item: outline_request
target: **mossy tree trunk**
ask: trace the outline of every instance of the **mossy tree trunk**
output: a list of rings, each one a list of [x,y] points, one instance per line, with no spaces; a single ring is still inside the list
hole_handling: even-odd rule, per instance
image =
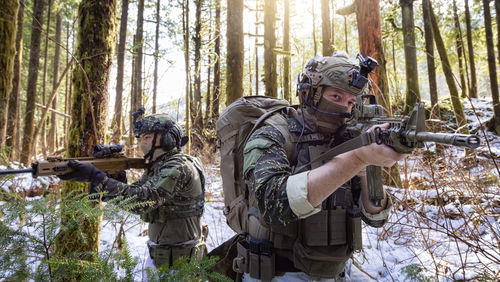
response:
[[[45,36],[44,55],[44,59],[42,83],[42,104],[46,106],[46,99],[47,79],[48,51],[50,46],[49,43],[50,28],[51,22],[51,13],[53,2],[52,0],[48,0],[47,15],[47,20]],[[42,153],[46,158],[47,144],[47,139],[46,128],[48,121],[42,124],[41,140]],[[34,145],[32,153],[34,155],[36,155],[37,147],[37,137],[36,134],[33,138],[34,142]]]
[[[471,69],[470,84],[469,88],[470,90],[470,97],[474,98],[478,98],[477,89],[477,81],[475,65],[474,52],[472,40],[472,34],[471,19],[469,7],[468,2],[468,0],[465,0],[465,10],[466,24],[467,44],[468,48],[470,71]]]
[[[214,37],[215,39],[214,52],[216,56],[216,60],[214,66],[214,78],[213,87],[212,112],[211,116],[213,121],[217,121],[219,114],[220,92],[220,62],[221,58],[220,47],[221,37],[220,39],[221,19],[221,0],[215,0],[215,30]]]
[[[113,135],[112,136],[112,142],[117,145],[122,139],[122,109],[124,70],[125,55],[126,41],[127,30],[128,16],[128,10],[129,0],[122,0],[120,25],[119,40],[117,54],[117,74],[116,91],[114,109],[114,116],[112,122]]]
[[[6,132],[6,146],[10,146],[10,160],[17,160],[19,156],[19,144],[16,138],[20,129],[18,126],[19,112],[19,99],[21,87],[21,72],[22,62],[23,40],[24,11],[24,1],[21,0],[20,3],[17,17],[16,45],[16,55],[14,61],[14,76],[12,82],[12,89],[9,100],[7,123],[8,124]]]
[[[483,0],[484,18],[485,31],[487,51],[488,66],[491,91],[491,94],[493,102],[494,113],[493,122],[494,122],[493,127],[497,134],[500,134],[500,104],[498,84],[496,68],[494,48],[492,27],[491,18],[491,14],[489,5],[490,1],[488,0]]]
[[[16,38],[17,18],[19,7],[19,2],[16,0],[1,0],[0,4],[3,8],[0,12],[0,149],[2,149],[5,143],[7,119],[7,113],[8,109],[7,107],[12,88],[12,83],[14,76],[14,60],[16,52]]]
[[[413,0],[400,0],[400,3],[402,11],[402,23],[404,46],[406,73],[406,86],[407,90],[406,92],[405,107],[404,111],[408,113],[412,110],[415,104],[420,101],[419,85],[418,78],[418,65],[416,53],[416,46],[415,42],[413,8]]]
[[[470,134],[466,123],[466,119],[464,114],[463,107],[459,98],[458,90],[454,80],[454,77],[443,40],[441,36],[436,17],[433,11],[432,5],[429,0],[429,9],[431,20],[434,40],[441,60],[443,70],[449,90],[453,108],[456,118],[457,124],[463,134]]]
[[[226,75],[227,73],[226,96],[226,105],[230,105],[234,101],[243,96],[243,76],[244,54],[243,22],[243,0],[227,0],[227,58],[226,62],[227,66]]]
[[[290,78],[291,59],[290,42],[290,22],[289,24],[290,16],[290,0],[284,0],[284,9],[283,32],[283,50],[284,54],[283,61],[283,79],[284,99],[292,103],[292,99],[290,83],[291,79]]]
[[[332,35],[331,28],[330,15],[330,11],[329,0],[321,0],[321,5],[322,27],[322,52],[323,56],[330,56],[333,54]]]
[[[183,35],[184,50],[185,72],[186,83],[185,96],[186,107],[185,118],[185,133],[188,138],[188,142],[186,145],[186,151],[189,155],[191,146],[191,116],[190,105],[191,101],[190,96],[191,88],[190,55],[189,57],[190,45],[189,18],[189,0],[184,0],[182,1]]]
[[[264,3],[264,63],[265,95],[272,97],[277,97],[277,85],[276,58],[276,54],[274,49],[276,48],[276,37],[275,33],[276,15],[276,0],[265,0]]]
[[[43,12],[45,4],[45,0],[35,0],[32,16],[30,52],[26,100],[26,110],[24,118],[24,125],[21,158],[21,162],[28,166],[31,158],[31,152],[36,140],[33,140],[35,107],[37,94],[37,81],[40,62],[39,63],[40,51],[40,45],[42,32]]]
[[[198,134],[202,133],[203,125],[202,103],[201,90],[201,59],[202,37],[201,39],[202,26],[201,9],[202,11],[203,0],[196,0],[195,3],[196,8],[195,13],[195,31],[193,39],[194,47],[194,64],[195,68],[194,77],[194,98],[192,102],[193,127]]]
[[[110,69],[113,58],[113,48],[115,44],[115,28],[116,0],[104,0],[100,1],[82,0],[79,7],[77,45],[75,53],[78,62],[73,71],[73,86],[74,90],[72,101],[71,122],[67,152],[69,157],[81,157],[90,156],[94,145],[104,142],[106,126],[108,105],[108,93],[107,88]],[[75,215],[61,218],[62,224],[66,225],[69,229],[61,229],[56,242],[56,256],[61,257],[69,257],[88,260],[92,259],[86,252],[98,251],[99,242],[100,218],[87,218],[80,222],[75,221]],[[68,182],[62,187],[62,203],[63,215],[68,193],[75,191],[82,193],[87,193],[87,184]]]
[[[465,78],[465,68],[463,64],[464,57],[463,44],[461,33],[460,23],[457,9],[456,0],[452,0],[453,5],[453,9],[454,21],[456,36],[456,44],[458,61],[459,69],[459,74],[461,86],[462,93],[461,97],[464,98],[468,96],[467,91],[467,86]]]
[[[423,0],[422,5],[424,24],[425,48],[426,52],[427,66],[427,70],[429,82],[429,88],[431,103],[431,110],[430,114],[431,118],[436,119],[440,119],[440,109],[438,104],[438,100],[437,83],[434,56],[434,41],[431,22],[431,18],[429,8],[429,0]]]
[[[61,37],[62,25],[62,19],[61,12],[59,12],[56,17],[56,37],[55,51],[53,65],[53,82],[52,86],[53,92],[56,87],[59,77],[60,52]],[[48,137],[48,147],[49,153],[53,153],[56,147],[57,123],[56,113],[52,111],[50,121],[50,125]],[[57,94],[52,103],[52,108],[57,110]]]

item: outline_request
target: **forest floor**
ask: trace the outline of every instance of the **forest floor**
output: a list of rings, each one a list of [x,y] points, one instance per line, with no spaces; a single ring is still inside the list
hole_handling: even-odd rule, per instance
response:
[[[498,165],[500,165],[500,137],[480,129],[480,125],[492,117],[491,101],[473,99],[475,114],[469,103],[465,105],[465,111],[469,120],[471,131],[481,137],[482,145],[470,155],[463,149],[447,147],[441,150],[441,154],[436,154],[436,146],[431,144],[422,149],[416,150],[407,160],[399,162],[401,179],[407,188],[385,187],[392,194],[394,205],[387,224],[381,228],[374,228],[364,225],[363,232],[363,251],[354,254],[353,259],[356,271],[376,281],[434,281],[485,280],[498,281],[500,277],[500,186]],[[207,247],[211,250],[236,234],[227,226],[222,211],[223,207],[222,184],[219,172],[219,159],[213,156],[202,157],[206,174],[206,204],[203,220],[209,227]],[[124,213],[123,220],[118,221],[110,219],[104,214],[102,225],[100,250],[104,251],[115,247],[115,240],[121,227],[124,227],[126,240],[132,255],[138,259],[134,280],[143,281],[148,251],[146,245],[147,239],[147,224],[141,222],[138,216]],[[17,187],[43,187],[58,179],[40,177],[35,180],[26,175],[16,177]],[[0,182],[5,190],[13,183]]]

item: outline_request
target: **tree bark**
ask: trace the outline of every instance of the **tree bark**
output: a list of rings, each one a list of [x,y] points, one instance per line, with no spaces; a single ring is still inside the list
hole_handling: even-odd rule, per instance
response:
[[[291,89],[290,84],[290,63],[291,59],[290,40],[290,22],[289,24],[290,16],[290,0],[284,0],[284,13],[283,36],[283,50],[284,54],[283,59],[283,79],[284,99],[292,103]]]
[[[265,95],[272,97],[277,97],[277,84],[276,61],[276,55],[274,51],[276,47],[276,37],[275,33],[276,15],[276,0],[264,0],[264,68],[265,90]]]
[[[56,41],[54,58],[53,67],[53,78],[52,91],[56,90],[59,77],[60,51],[61,38],[62,22],[61,11],[56,16]],[[56,141],[57,121],[56,114],[53,112],[51,113],[48,143],[48,149],[50,153],[54,152],[56,147]],[[53,100],[52,104],[52,108],[55,109],[57,108],[57,93]]]
[[[41,35],[43,30],[41,24],[43,21],[43,12],[45,4],[45,0],[35,0],[32,17],[31,37],[30,48],[30,54],[28,76],[27,89],[26,98],[27,96],[26,111],[24,120],[23,139],[22,144],[21,161],[23,164],[28,165],[31,158],[31,151],[35,140],[32,139],[34,128],[34,120],[35,106],[37,94],[37,84],[39,64]]]
[[[495,2],[494,0],[496,13],[497,33],[497,44],[498,54],[499,66],[500,64],[500,1],[496,0]]]
[[[143,56],[143,51],[144,41],[143,37],[144,15],[144,0],[138,0],[137,26],[136,32],[135,43],[136,61],[135,68],[134,81],[135,85],[134,90],[134,102],[133,106],[135,110],[143,107],[143,103],[142,99],[143,95],[143,90],[142,86],[143,82],[142,74]]]
[[[71,122],[67,152],[69,157],[83,157],[90,156],[95,145],[105,141],[105,135],[107,119],[108,101],[109,97],[107,87],[109,79],[109,73],[113,59],[113,49],[115,45],[115,32],[116,0],[104,0],[100,1],[88,0],[81,0],[78,11],[78,44],[75,55],[79,63],[73,72],[73,81],[74,93],[72,101]],[[70,257],[70,254],[84,254],[89,251],[98,252],[99,242],[100,218],[86,218],[77,223],[74,218],[63,217],[61,222],[69,228],[61,229],[57,237],[55,253],[57,257]],[[87,184],[68,182],[63,185],[61,193],[63,202],[68,200],[67,196],[70,192],[87,193]],[[79,258],[86,260],[94,260],[91,256],[80,255]],[[76,235],[82,233],[86,236]]]
[[[462,93],[461,97],[463,98],[468,97],[467,90],[467,85],[465,79],[465,70],[463,65],[464,55],[463,47],[463,43],[461,35],[461,31],[459,19],[457,10],[456,1],[457,0],[452,0],[453,6],[454,22],[456,34],[456,44],[458,61],[459,69],[459,73]]]
[[[470,97],[475,98],[479,97],[478,96],[477,91],[477,81],[475,65],[474,52],[472,40],[472,36],[471,19],[468,2],[468,0],[465,0],[465,9],[467,36],[467,40],[469,59],[469,63],[471,72],[470,83]]]
[[[46,105],[46,99],[47,77],[48,54],[49,46],[49,40],[51,20],[51,10],[53,2],[49,0],[48,4],[47,15],[47,21],[45,37],[44,54],[43,78],[42,81],[42,104]],[[42,126],[41,140],[42,152],[45,158],[46,157],[47,145],[47,138],[46,129],[47,123],[43,123]],[[35,135],[34,140],[34,145],[32,154],[36,155],[37,141]]]
[[[189,0],[183,0],[182,4],[183,18],[183,25],[184,53],[185,65],[186,87],[186,111],[185,115],[186,121],[185,133],[188,138],[188,142],[186,145],[186,151],[189,155],[191,144],[191,124],[190,126],[191,114],[190,106],[191,102],[190,96],[191,88],[191,76],[190,69],[189,50],[190,52],[189,43],[190,38],[189,25]]]
[[[418,77],[418,63],[417,61],[414,28],[413,7],[413,0],[400,0],[400,3],[402,11],[402,22],[404,45],[406,72],[406,87],[407,87],[404,112],[409,113],[414,107],[415,103],[420,102],[420,97]]]
[[[460,130],[463,134],[469,134],[466,119],[463,111],[463,107],[459,98],[458,90],[454,81],[453,74],[444,43],[440,33],[438,25],[432,6],[431,2],[429,0],[429,10],[430,14],[434,40],[440,57],[443,69],[443,72],[445,76],[450,93],[450,95],[457,123]]]
[[[195,18],[195,23],[194,46],[194,63],[195,67],[194,80],[194,98],[192,102],[194,111],[192,112],[193,118],[193,128],[199,133],[201,133],[203,128],[202,100],[201,93],[201,48],[202,44],[201,39],[201,28],[202,24],[201,13],[203,2],[203,0],[196,0],[195,3],[196,7]]]
[[[429,8],[429,0],[422,0],[423,19],[424,25],[425,46],[426,54],[427,66],[427,70],[429,82],[429,88],[431,103],[431,110],[430,114],[431,118],[436,119],[440,119],[440,110],[438,102],[437,82],[436,77],[436,70],[434,58],[434,41],[432,29],[431,18]]]
[[[333,47],[331,38],[332,34],[331,30],[330,13],[329,0],[321,0],[321,5],[322,27],[322,52],[323,56],[331,56],[333,53]]]
[[[156,20],[155,39],[155,43],[154,64],[154,75],[153,96],[153,104],[152,113],[155,114],[157,110],[157,95],[158,73],[158,68],[159,46],[159,30],[161,17],[160,16],[160,0],[157,0],[156,7]]]
[[[112,143],[116,144],[120,143],[122,136],[122,117],[123,91],[124,69],[126,46],[127,27],[128,21],[128,10],[129,0],[122,0],[121,13],[120,23],[119,40],[117,54],[117,74],[116,91],[114,107],[114,114],[112,122],[113,135],[112,136]]]
[[[218,119],[219,115],[220,91],[220,61],[221,57],[220,50],[220,39],[221,17],[221,5],[220,0],[215,0],[215,31],[214,35],[215,39],[214,52],[216,56],[216,60],[214,66],[214,78],[213,89],[212,94],[213,92],[212,107],[212,118],[214,121]]]
[[[21,0],[17,13],[17,29],[6,33],[7,38],[0,39],[0,44],[4,43],[7,50],[2,50],[0,54],[5,54],[6,60],[0,60],[7,65],[0,67],[9,70],[10,58],[14,58],[13,63],[12,84],[9,98],[8,99],[8,108],[3,108],[3,105],[7,105],[6,100],[4,103],[0,102],[0,119],[3,119],[3,111],[8,111],[6,124],[2,125],[3,121],[0,121],[0,128],[6,127],[6,134],[4,139],[1,130],[0,135],[0,146],[1,148],[3,143],[1,140],[5,140],[5,145],[10,147],[10,159],[15,161],[18,154],[18,144],[15,138],[18,128],[16,122],[19,115],[19,99],[21,86],[20,85],[22,59],[24,12],[24,2]],[[8,8],[4,9],[6,13],[12,13],[10,9],[12,9],[18,1],[13,0],[6,3],[10,4]],[[15,33],[15,39],[14,48],[15,56],[8,51],[12,47],[8,45]],[[5,30],[10,30],[12,21],[5,21],[6,26]],[[8,75],[9,71],[6,71],[5,79],[8,79]],[[6,91],[7,85],[0,87]],[[0,95],[1,99],[5,99],[1,93]],[[2,77],[2,83],[8,83],[8,81],[3,81]],[[11,15],[5,18],[11,17]]]
[[[493,38],[491,18],[491,14],[489,4],[490,0],[483,0],[483,1],[485,32],[487,51],[488,64],[490,83],[494,112],[494,122],[493,126],[497,134],[500,134],[500,104],[498,84],[496,69],[495,59]]]
[[[244,54],[243,23],[243,0],[227,0],[227,58],[226,62],[227,68],[226,104],[227,106],[239,98],[243,96],[243,76]]]
[[[259,11],[260,9],[259,4],[260,0],[256,0],[255,3],[255,24],[254,22],[255,28],[255,35],[254,41],[255,71],[255,95],[259,95],[259,85],[260,81],[259,70],[259,44],[258,40],[259,36],[259,23],[260,25],[259,16]]]

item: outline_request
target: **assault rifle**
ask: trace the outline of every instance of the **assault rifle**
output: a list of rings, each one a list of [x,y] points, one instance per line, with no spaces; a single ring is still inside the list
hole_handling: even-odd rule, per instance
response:
[[[121,145],[96,145],[93,150],[92,157],[69,158],[55,157],[50,157],[45,160],[38,161],[31,164],[31,168],[0,171],[0,176],[2,175],[24,173],[31,173],[34,179],[39,176],[61,175],[71,172],[72,170],[68,165],[68,160],[75,160],[84,163],[92,164],[97,168],[111,176],[118,175],[121,171],[132,168],[140,169],[147,167],[143,158],[136,158],[128,157],[123,154]]]
[[[426,132],[424,104],[416,104],[410,116],[405,116],[401,118],[388,118],[384,113],[384,109],[378,104],[374,95],[367,94],[357,96],[357,102],[353,112],[353,118],[348,122],[346,127],[338,135],[340,140],[347,140],[314,159],[310,163],[332,159],[333,157],[346,152],[372,143],[385,144],[389,146],[399,153],[409,154],[416,148],[422,148],[425,142],[432,142],[473,149],[477,148],[480,144],[480,138],[476,135],[437,133]],[[381,168],[376,166],[367,166],[367,178],[368,182],[370,199],[374,205],[380,206],[384,195],[383,189]],[[390,123],[390,129],[384,129],[377,127],[370,132],[367,132],[372,126],[386,123]],[[300,171],[306,167],[302,167],[297,170]]]

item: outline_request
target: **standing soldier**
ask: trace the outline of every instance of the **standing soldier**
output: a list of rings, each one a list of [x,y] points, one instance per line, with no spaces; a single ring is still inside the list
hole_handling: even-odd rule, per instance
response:
[[[186,144],[188,137],[183,137],[179,126],[165,114],[156,114],[147,116],[137,122],[137,118],[145,112],[141,109],[134,117],[133,129],[135,137],[139,139],[140,148],[144,155],[144,159],[149,165],[147,169],[140,180],[132,184],[127,184],[108,177],[101,171],[91,165],[70,161],[69,166],[73,168],[73,172],[60,176],[60,179],[91,182],[89,193],[107,192],[102,196],[104,201],[120,196],[126,198],[134,197],[137,203],[146,203],[137,205],[132,211],[140,215],[143,220],[149,223],[148,233],[149,237],[148,245],[150,257],[156,267],[164,265],[171,266],[174,261],[180,257],[201,258],[206,254],[206,229],[202,225],[201,221],[204,205],[204,178],[201,163],[197,158],[181,153],[180,148]]]
[[[353,252],[361,249],[361,219],[370,226],[379,227],[386,223],[392,203],[386,191],[381,203],[370,202],[365,168],[369,165],[389,166],[406,157],[385,145],[372,144],[352,150],[323,163],[309,163],[314,158],[343,141],[339,134],[350,117],[358,95],[366,94],[368,90],[367,75],[342,52],[329,57],[316,57],[307,64],[298,87],[300,106],[298,110],[289,107],[281,112],[285,122],[281,125],[266,124],[251,134],[244,148],[243,175],[249,191],[248,226],[248,237],[238,245],[238,255],[234,261],[234,270],[245,273],[244,281],[256,279],[279,281],[313,280],[326,279],[330,281],[349,281],[350,267],[347,263]],[[307,165],[306,171],[296,172],[302,165]],[[388,128],[389,124],[383,124],[381,128]]]

